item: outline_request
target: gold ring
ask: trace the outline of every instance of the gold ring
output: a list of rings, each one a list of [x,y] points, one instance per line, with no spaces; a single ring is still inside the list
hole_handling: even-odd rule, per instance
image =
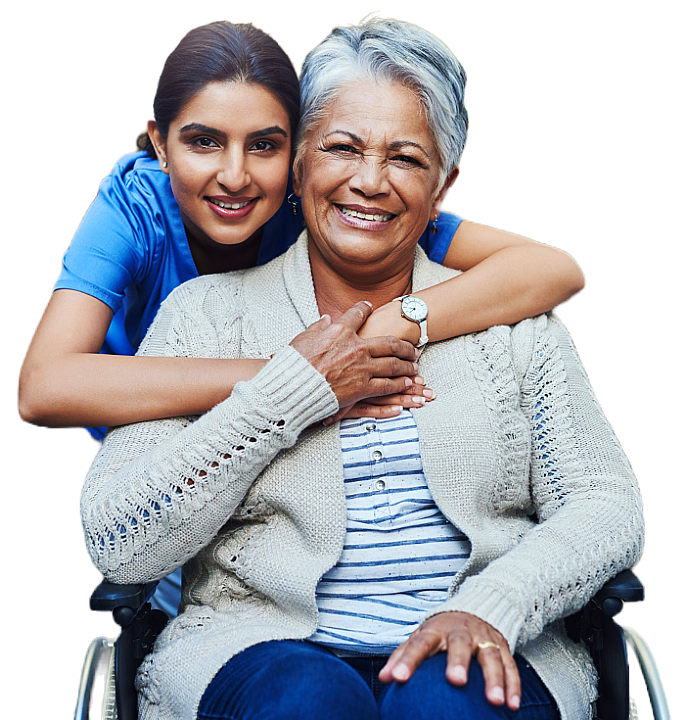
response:
[[[484,642],[480,642],[477,646],[479,650],[481,650],[489,648],[494,648],[498,650],[501,650],[500,645],[490,641],[485,641]]]

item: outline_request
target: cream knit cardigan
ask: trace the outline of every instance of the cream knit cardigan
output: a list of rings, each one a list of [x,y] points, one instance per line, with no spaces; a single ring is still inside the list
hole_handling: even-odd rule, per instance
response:
[[[236,273],[202,277],[182,285],[165,301],[139,352],[145,355],[261,358],[276,355],[253,380],[237,385],[231,397],[202,417],[148,422],[115,429],[108,435],[89,472],[82,497],[82,517],[87,545],[94,563],[109,580],[122,583],[156,580],[184,563],[183,611],[164,631],[138,673],[141,720],[193,719],[205,688],[225,662],[244,648],[269,639],[310,637],[318,622],[314,590],[321,576],[338,561],[345,533],[346,511],[338,425],[324,427],[318,422],[337,411],[337,400],[323,377],[287,343],[319,317],[304,235],[293,248],[269,265]],[[438,398],[415,413],[424,469],[431,492],[444,515],[471,539],[471,557],[451,584],[448,600],[434,612],[462,609],[493,625],[533,666],[557,700],[563,720],[590,718],[596,680],[587,652],[564,636],[561,619],[581,607],[608,578],[637,561],[642,546],[642,508],[633,473],[591,390],[569,335],[554,316],[541,317],[428,346],[420,360],[420,371]],[[418,249],[412,284],[416,291],[456,274],[432,262]]]

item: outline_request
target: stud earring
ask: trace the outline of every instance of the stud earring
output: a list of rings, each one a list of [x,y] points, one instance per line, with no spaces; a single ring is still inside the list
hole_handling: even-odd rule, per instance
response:
[[[168,165],[167,161],[163,161],[162,165],[165,170],[168,166]]]
[[[298,215],[299,211],[298,202],[294,193],[289,193],[291,194],[287,197],[287,201],[291,207],[291,215]]]

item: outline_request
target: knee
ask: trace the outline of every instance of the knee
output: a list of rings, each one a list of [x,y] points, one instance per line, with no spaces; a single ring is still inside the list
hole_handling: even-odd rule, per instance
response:
[[[360,676],[345,663],[321,648],[310,644],[291,641],[274,641],[250,648],[237,656],[225,666],[208,688],[199,708],[198,717],[229,718],[236,720],[301,720],[305,718],[336,720],[378,720],[377,706],[372,694]]]
[[[468,683],[460,688],[450,684],[446,678],[446,654],[441,653],[424,661],[407,683],[393,683],[383,691],[380,704],[380,715],[382,720],[473,720],[503,717],[499,709],[490,705],[485,696],[485,689],[481,670],[475,661],[471,663]]]
[[[328,654],[317,655],[305,654],[301,657],[292,659],[279,678],[271,678],[270,682],[274,690],[273,705],[278,711],[276,715],[281,720],[301,720],[305,718],[321,718],[329,720],[379,720],[376,702],[371,692],[361,677],[344,662]]]

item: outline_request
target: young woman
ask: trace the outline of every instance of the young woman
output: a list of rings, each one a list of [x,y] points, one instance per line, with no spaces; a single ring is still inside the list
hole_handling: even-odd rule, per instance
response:
[[[180,283],[199,275],[251,267],[280,255],[304,229],[297,203],[291,193],[289,173],[299,109],[299,83],[291,62],[273,39],[252,26],[219,22],[191,30],[167,59],[158,86],[145,151],[123,157],[102,184],[64,259],[63,271],[29,349],[19,379],[19,411],[25,421],[48,426],[106,426],[159,418],[203,413],[230,395],[236,382],[254,376],[263,361],[133,357],[162,300]],[[583,287],[583,276],[575,261],[562,251],[441,212],[419,241],[431,258],[465,273],[419,294],[429,306],[428,336],[435,341],[505,323],[512,323],[555,307]],[[421,334],[418,325],[402,317],[398,302],[377,309],[361,331],[368,337],[391,334],[416,344]],[[404,397],[385,398],[352,411],[384,417],[424,402],[422,385],[414,385]],[[102,437],[103,428],[94,427],[93,436]],[[456,177],[448,178],[444,191]]]

